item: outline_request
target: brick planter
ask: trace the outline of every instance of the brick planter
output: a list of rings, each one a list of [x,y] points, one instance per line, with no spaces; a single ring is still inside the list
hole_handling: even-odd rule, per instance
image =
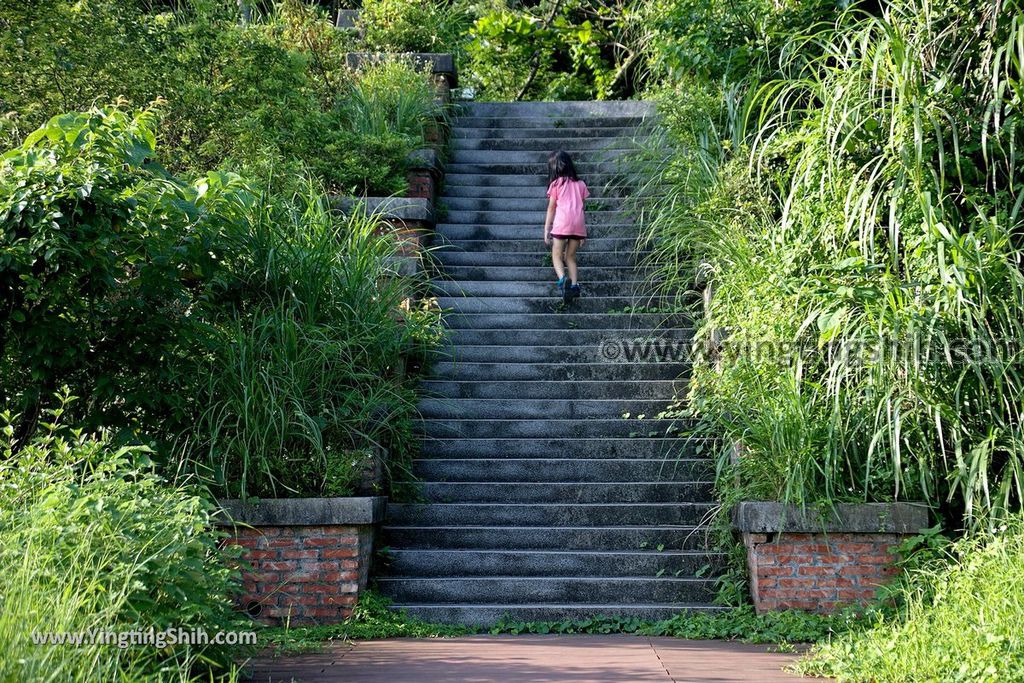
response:
[[[382,496],[357,498],[307,498],[262,500],[253,504],[231,499],[220,501],[222,512],[218,524],[229,528],[229,542],[244,548],[242,559],[250,566],[243,570],[243,593],[240,606],[255,618],[268,624],[296,623],[303,624],[340,622],[349,616],[359,594],[367,586],[376,525],[383,519],[386,501]]]
[[[413,197],[335,197],[332,201],[333,208],[345,214],[355,210],[379,215],[399,244],[398,269],[399,274],[410,275],[418,270],[424,247],[432,237],[435,225],[434,203],[432,199]]]
[[[421,198],[429,201],[431,205],[435,203],[441,178],[443,174],[443,165],[436,150],[429,148],[424,148],[411,153],[408,160],[407,180],[408,184],[407,197]]]
[[[922,505],[906,503],[882,504],[839,504],[834,514],[768,502],[743,502],[733,512],[734,527],[741,533],[747,553],[751,595],[757,613],[786,609],[799,609],[819,613],[829,613],[839,606],[864,604],[875,596],[877,588],[890,580],[898,572],[890,549],[928,526],[928,509]]]

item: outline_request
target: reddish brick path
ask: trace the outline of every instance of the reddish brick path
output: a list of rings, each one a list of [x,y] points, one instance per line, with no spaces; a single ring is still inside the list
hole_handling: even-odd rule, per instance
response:
[[[605,636],[476,636],[446,639],[396,639],[337,644],[327,653],[253,662],[254,683],[455,683],[648,683],[793,683],[801,678],[781,671],[796,655],[773,653],[769,647],[717,641],[690,641],[677,639],[613,635]]]

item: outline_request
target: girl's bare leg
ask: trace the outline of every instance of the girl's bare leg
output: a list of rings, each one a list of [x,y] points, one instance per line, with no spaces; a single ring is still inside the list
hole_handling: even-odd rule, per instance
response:
[[[566,248],[566,240],[557,238],[552,238],[552,251],[551,253],[552,263],[557,276],[560,279],[565,276],[565,269],[563,263],[563,252]]]
[[[567,240],[568,243],[566,247],[565,258],[565,263],[568,270],[571,283],[576,284],[578,280],[578,271],[576,257],[576,253],[580,242],[577,240]]]

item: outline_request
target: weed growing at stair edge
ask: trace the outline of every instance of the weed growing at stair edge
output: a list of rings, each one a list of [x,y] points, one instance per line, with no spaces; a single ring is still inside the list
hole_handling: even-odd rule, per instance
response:
[[[391,601],[371,591],[361,594],[351,617],[343,622],[336,624],[301,627],[268,627],[260,633],[260,642],[269,647],[275,655],[296,654],[319,650],[335,641],[361,640],[402,637],[449,637],[469,634],[475,631],[470,627],[427,623],[405,613],[390,610]]]
[[[798,611],[775,612],[757,615],[751,606],[745,605],[733,609],[709,613],[683,613],[669,619],[652,622],[634,618],[600,616],[579,620],[567,620],[559,622],[524,622],[502,621],[488,630],[492,634],[630,634],[641,636],[663,636],[694,640],[738,640],[751,643],[787,644],[796,643],[814,643],[851,630],[868,622],[878,613],[874,610],[864,612],[846,611],[832,615],[819,615]]]
[[[452,637],[479,633],[520,635],[525,634],[547,635],[606,634],[629,634],[641,636],[661,636],[697,640],[736,640],[752,643],[772,644],[817,643],[877,621],[881,613],[875,609],[864,612],[845,611],[828,617],[796,611],[779,612],[757,615],[749,605],[714,613],[681,614],[668,620],[655,621],[618,617],[597,617],[557,622],[522,622],[503,620],[490,628],[433,624],[390,609],[391,601],[373,592],[363,593],[351,618],[339,624],[308,627],[275,627],[262,630],[260,641],[269,647],[276,656],[316,651],[336,641],[376,639],[400,637]]]

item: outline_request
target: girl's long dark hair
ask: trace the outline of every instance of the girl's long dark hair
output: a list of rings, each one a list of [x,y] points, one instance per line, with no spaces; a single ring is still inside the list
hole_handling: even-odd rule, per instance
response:
[[[579,179],[571,157],[565,151],[559,150],[552,153],[549,157],[548,163],[549,173],[549,184],[560,178],[568,178],[574,181],[578,181]]]

